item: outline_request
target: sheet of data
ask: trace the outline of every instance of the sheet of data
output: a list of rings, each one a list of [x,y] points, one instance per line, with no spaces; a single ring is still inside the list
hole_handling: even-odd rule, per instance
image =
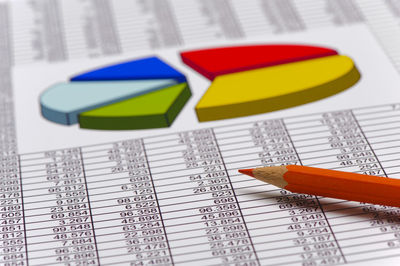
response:
[[[0,241],[0,263],[4,265],[109,265],[113,264],[126,265],[220,265],[314,265],[341,264],[400,256],[400,209],[291,193],[237,173],[238,168],[292,164],[298,164],[367,174],[400,178],[400,103],[352,110],[345,110],[278,119],[251,122],[97,145],[23,154],[3,153],[1,158]]]
[[[299,265],[306,266],[372,262],[379,263],[379,259],[400,258],[400,209],[291,193],[237,173],[237,169],[261,166],[296,164],[400,178],[400,104],[396,104],[251,122],[96,145],[24,154],[18,154],[15,126],[12,80],[12,67],[23,64],[63,62],[73,59],[102,57],[151,48],[178,47],[185,44],[204,44],[220,39],[243,39],[254,36],[306,31],[310,29],[366,24],[400,72],[400,0],[245,0],[6,0],[0,2],[0,251],[0,265]]]

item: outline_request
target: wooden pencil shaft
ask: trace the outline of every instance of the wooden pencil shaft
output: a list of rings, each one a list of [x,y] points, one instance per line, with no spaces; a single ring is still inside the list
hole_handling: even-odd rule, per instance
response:
[[[313,195],[333,198],[346,200],[351,201],[355,201],[374,204],[384,205],[396,207],[400,207],[400,198],[393,198],[389,196],[381,197],[374,195],[358,194],[351,192],[324,190],[319,189],[315,190],[310,189],[304,190],[304,187],[299,189],[295,187],[292,187],[288,190],[294,193],[308,194]]]
[[[310,194],[330,197],[348,200],[358,201],[400,207],[400,180],[375,176],[365,175],[317,168],[294,165],[289,166],[269,167],[252,169],[252,175],[258,179],[288,190],[297,193]]]
[[[285,167],[289,170],[282,176],[289,184],[284,188],[290,190],[290,187],[294,185],[301,186],[306,190],[311,187],[330,191],[345,192],[366,195],[374,195],[382,197],[386,197],[389,195],[400,199],[400,180],[375,176],[365,175],[331,170],[300,166],[293,165]]]

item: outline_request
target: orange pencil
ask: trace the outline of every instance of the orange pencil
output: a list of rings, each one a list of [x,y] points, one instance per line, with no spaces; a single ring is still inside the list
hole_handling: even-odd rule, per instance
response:
[[[400,180],[396,179],[367,175],[331,170],[322,169],[310,167],[294,165],[277,166],[249,169],[245,169],[239,170],[239,172],[253,177],[260,180],[295,193],[310,194],[347,200],[392,206],[396,207],[400,207]]]

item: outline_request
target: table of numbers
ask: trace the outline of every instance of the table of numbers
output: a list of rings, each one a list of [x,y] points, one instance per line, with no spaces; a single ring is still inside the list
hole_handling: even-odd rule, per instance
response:
[[[400,104],[381,106],[257,121],[142,138],[96,145],[17,155],[12,153],[1,156],[0,231],[0,265],[255,265],[331,265],[400,256],[400,209],[292,193],[237,173],[238,168],[296,164],[396,178],[400,178]]]

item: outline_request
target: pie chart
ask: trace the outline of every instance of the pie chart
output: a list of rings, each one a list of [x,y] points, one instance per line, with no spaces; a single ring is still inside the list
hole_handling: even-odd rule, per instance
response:
[[[69,82],[55,84],[43,92],[40,96],[40,105],[42,116],[48,120],[63,125],[78,124],[82,128],[112,130],[158,128],[170,126],[192,94],[185,76],[157,57],[148,57],[116,64],[89,71],[72,77]]]
[[[351,87],[360,79],[361,75],[352,59],[330,48],[316,46],[285,44],[276,44],[272,45],[255,45],[222,47],[185,51],[180,54],[183,62],[188,66],[212,82],[195,107],[196,116],[200,122],[234,118],[264,113],[296,106],[312,102],[334,95]],[[40,96],[40,105],[42,116],[48,120],[63,125],[79,124],[81,128],[110,130],[143,129],[169,127],[181,111],[191,96],[191,91],[184,75],[156,56],[152,56],[93,69],[72,77],[69,82],[59,83],[47,88]]]
[[[282,44],[274,45],[257,45],[224,47],[187,51],[181,53],[182,61],[200,74],[212,81],[210,86],[195,107],[199,122],[233,118],[269,112],[300,105],[315,101],[334,95],[347,89],[357,83],[361,76],[354,62],[350,57],[339,54],[336,50],[317,46]]]

